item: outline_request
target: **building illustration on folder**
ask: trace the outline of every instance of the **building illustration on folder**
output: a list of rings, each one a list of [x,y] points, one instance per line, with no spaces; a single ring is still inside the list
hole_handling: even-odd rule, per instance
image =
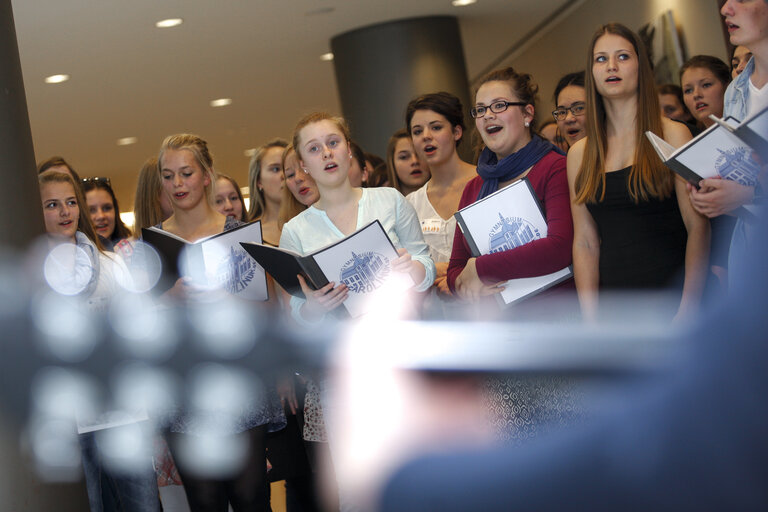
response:
[[[388,260],[378,253],[370,252],[359,254],[352,252],[352,258],[345,263],[340,272],[340,281],[346,285],[349,290],[355,293],[367,293],[379,288],[389,273],[390,268]]]
[[[524,219],[517,217],[511,217],[505,218],[500,212],[499,215],[500,222],[496,223],[489,234],[489,254],[509,250],[521,246],[541,237],[539,230],[535,229],[533,225]]]
[[[718,148],[717,150],[720,154],[715,163],[715,167],[718,173],[722,178],[730,180],[746,186],[755,186],[760,169],[751,156],[751,150],[746,147],[737,147],[724,151]]]
[[[255,261],[243,249],[236,249],[233,245],[230,249],[230,255],[222,261],[218,268],[217,277],[219,284],[231,294],[237,294],[243,291],[255,277],[257,265]]]

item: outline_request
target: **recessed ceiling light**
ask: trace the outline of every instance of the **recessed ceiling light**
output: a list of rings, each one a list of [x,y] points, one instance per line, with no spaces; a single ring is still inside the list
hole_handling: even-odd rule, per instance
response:
[[[45,78],[45,82],[51,84],[56,84],[64,82],[69,80],[70,76],[66,74],[59,74],[55,75],[49,76]]]
[[[134,144],[139,141],[137,137],[125,137],[117,140],[117,145],[124,146]]]
[[[331,61],[334,59],[334,55],[332,52],[328,52],[328,53],[323,54],[320,56],[320,60],[325,61]]]
[[[473,4],[477,2],[477,0],[452,0],[452,5],[458,7],[463,6],[467,6]]]
[[[168,19],[164,19],[159,21],[155,24],[157,28],[169,28],[177,26],[182,24],[183,20],[180,18],[172,18]]]
[[[219,98],[221,99],[216,99],[211,101],[210,104],[211,107],[221,107],[230,105],[232,103],[232,99],[228,98]]]
[[[244,151],[244,155],[249,158],[253,157],[253,156],[256,152],[256,148],[249,148],[251,149],[247,149]]]

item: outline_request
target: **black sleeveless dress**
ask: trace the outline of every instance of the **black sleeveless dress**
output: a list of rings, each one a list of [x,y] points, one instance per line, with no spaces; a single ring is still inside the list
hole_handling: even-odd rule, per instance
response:
[[[653,199],[635,204],[629,194],[628,178],[631,167],[612,172],[606,173],[606,191],[604,200],[598,203],[587,203],[587,207],[596,223],[600,240],[599,285],[601,289],[657,289],[670,288],[682,291],[687,234],[681,215],[675,194],[664,200]]]

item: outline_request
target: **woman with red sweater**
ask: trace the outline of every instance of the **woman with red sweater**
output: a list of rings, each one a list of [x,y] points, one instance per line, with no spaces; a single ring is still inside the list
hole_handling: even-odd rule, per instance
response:
[[[478,164],[478,175],[465,188],[458,208],[463,208],[525,177],[529,180],[545,212],[548,236],[509,250],[473,258],[468,245],[460,230],[456,230],[447,276],[449,288],[462,300],[473,301],[500,291],[500,286],[509,279],[534,277],[553,273],[571,264],[573,229],[566,172],[566,159],[560,150],[534,133],[535,97],[538,89],[529,74],[520,74],[511,68],[495,70],[482,78],[476,94],[476,103],[470,112],[486,147],[481,153]]]

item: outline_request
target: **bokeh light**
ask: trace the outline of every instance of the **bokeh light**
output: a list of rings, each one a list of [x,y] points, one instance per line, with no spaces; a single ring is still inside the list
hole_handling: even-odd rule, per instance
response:
[[[51,288],[58,293],[65,295],[76,295],[95,286],[98,277],[90,256],[82,248],[70,243],[61,243],[51,249],[45,259],[43,267],[43,273],[46,281]]]
[[[227,296],[215,302],[192,304],[189,311],[189,318],[190,322],[197,332],[197,340],[208,353],[217,357],[227,359],[235,359],[245,355],[255,346],[257,335],[257,329],[253,317],[259,313],[244,302]]]
[[[159,309],[158,305],[148,294],[123,293],[113,299],[109,313],[110,323],[116,334],[123,350],[131,356],[144,359],[157,360],[165,360],[173,354],[178,342],[177,332],[173,327],[175,323],[171,310]]]
[[[32,313],[33,322],[41,334],[39,341],[43,347],[56,357],[65,362],[79,362],[89,358],[99,340],[100,330],[89,310],[82,301],[74,297],[60,295],[49,292],[38,295],[33,302]]]
[[[162,270],[162,265],[161,260],[156,250],[149,245],[139,240],[133,242],[133,247],[131,256],[125,259],[125,267],[115,274],[118,282],[125,290],[135,293],[144,293],[153,289],[160,279]]]

